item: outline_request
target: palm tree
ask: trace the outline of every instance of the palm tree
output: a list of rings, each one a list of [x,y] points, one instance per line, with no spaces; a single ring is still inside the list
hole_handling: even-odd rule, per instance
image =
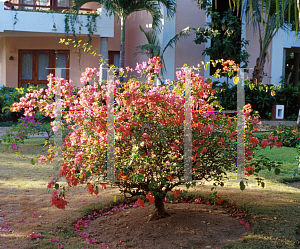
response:
[[[176,0],[116,0],[75,0],[75,9],[79,12],[80,7],[86,3],[91,2],[98,2],[107,10],[109,15],[116,15],[120,19],[121,29],[121,37],[120,54],[120,58],[119,67],[124,69],[124,59],[125,51],[124,47],[125,37],[125,22],[128,16],[134,12],[139,11],[145,10],[151,14],[153,19],[153,23],[152,26],[156,29],[160,29],[161,22],[161,18],[163,18],[161,11],[161,6],[166,7],[168,17],[173,17],[176,11]]]
[[[156,28],[146,32],[141,25],[139,25],[141,32],[143,32],[146,38],[148,43],[143,45],[138,46],[135,48],[136,52],[134,53],[135,57],[137,54],[146,54],[147,58],[151,58],[155,56],[159,56],[163,65],[163,67],[161,71],[162,76],[163,72],[167,70],[166,69],[164,59],[164,54],[167,48],[173,48],[176,44],[181,38],[185,38],[191,35],[191,34],[190,30],[193,28],[187,27],[185,28],[178,33],[172,38],[169,41],[163,49],[161,47],[158,38],[159,31]]]
[[[260,50],[258,58],[257,58],[253,73],[252,80],[254,82],[261,82],[264,72],[264,67],[267,55],[267,51],[274,37],[280,29],[291,29],[291,25],[287,25],[291,22],[291,16],[294,15],[295,11],[290,9],[289,1],[293,4],[294,0],[282,0],[281,5],[277,5],[277,0],[248,0],[244,13],[248,16],[249,20],[253,23],[254,29],[258,30]]]
[[[265,2],[266,7],[269,3],[269,2],[273,2],[272,6],[276,6],[277,12],[277,18],[279,18],[279,10],[281,6],[282,11],[284,8],[288,8],[288,12],[287,14],[288,22],[286,23],[290,24],[293,19],[296,26],[296,31],[298,31],[298,26],[300,23],[299,21],[300,17],[300,0],[261,0],[261,2],[263,6]],[[248,5],[252,16],[253,6],[257,0],[228,0],[231,9],[232,8],[237,8],[237,12],[239,13],[239,10]],[[197,1],[200,7],[205,9],[210,2],[211,1],[215,1],[216,4],[218,0],[194,0]],[[292,9],[294,9],[294,13],[298,12],[297,16],[292,13]],[[286,14],[283,10],[281,13],[282,17]]]
[[[252,22],[254,29],[258,31],[259,37],[260,51],[254,69],[252,79],[253,82],[261,82],[263,76],[264,66],[266,60],[267,52],[273,38],[280,29],[290,29],[293,25],[297,31],[299,23],[298,10],[300,8],[299,3],[300,0],[228,0],[231,8],[236,8],[238,14],[241,13],[245,14],[249,22]],[[206,8],[209,0],[198,0],[199,6]]]

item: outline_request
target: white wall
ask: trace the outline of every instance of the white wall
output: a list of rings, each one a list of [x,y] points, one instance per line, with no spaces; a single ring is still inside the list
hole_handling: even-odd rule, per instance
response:
[[[277,85],[278,85],[281,79],[280,77],[284,75],[285,67],[285,53],[284,48],[300,47],[300,42],[299,38],[294,31],[290,32],[279,30],[275,37],[273,38],[272,47],[272,55],[271,76],[271,80],[272,84]]]
[[[4,0],[0,0],[0,33],[6,31],[13,31],[36,32],[58,34],[65,34],[65,14],[61,13],[46,13],[32,12],[9,10],[4,10]],[[112,16],[111,17],[107,16],[105,11],[101,9],[98,9],[100,16],[96,18],[97,31],[93,34],[95,35],[105,37],[111,37],[115,34],[113,32],[114,26],[114,20]],[[84,24],[81,31],[82,34],[88,34],[88,28],[84,26],[87,21],[87,15],[78,15],[78,20]],[[79,24],[75,25],[77,32],[79,31]],[[57,30],[53,29],[54,23]]]

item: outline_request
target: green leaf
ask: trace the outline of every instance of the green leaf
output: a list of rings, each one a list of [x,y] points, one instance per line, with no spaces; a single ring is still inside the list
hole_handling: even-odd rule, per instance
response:
[[[245,188],[244,182],[242,180],[240,183],[240,189],[243,191]]]
[[[138,176],[138,180],[139,182],[143,182],[143,181],[145,178],[143,174],[139,174]]]
[[[137,176],[135,174],[133,177],[133,183],[136,183],[137,181]]]
[[[265,187],[265,183],[263,182],[261,182],[261,186],[264,188]]]
[[[89,168],[86,172],[86,176],[89,177],[92,175],[90,170]]]
[[[113,202],[116,202],[116,196],[117,195],[113,196]]]
[[[30,161],[31,164],[34,165],[36,164],[34,163],[36,163],[34,158],[33,157]]]
[[[274,172],[275,172],[276,175],[279,175],[280,173],[280,169],[278,168],[276,168]]]
[[[55,189],[59,190],[57,189],[59,189],[59,184],[57,182],[55,185]]]

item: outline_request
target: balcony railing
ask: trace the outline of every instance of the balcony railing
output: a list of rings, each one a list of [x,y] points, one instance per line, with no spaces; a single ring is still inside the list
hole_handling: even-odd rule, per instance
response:
[[[70,0],[10,0],[4,2],[4,9],[9,10],[29,10],[46,11],[65,12],[70,10],[70,8],[72,1]],[[85,13],[89,12],[90,13],[96,13],[96,9],[86,8],[82,8],[81,7],[80,12]]]

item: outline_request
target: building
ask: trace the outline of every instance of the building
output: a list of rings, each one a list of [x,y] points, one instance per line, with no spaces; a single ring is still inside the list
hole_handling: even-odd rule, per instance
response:
[[[66,38],[65,31],[65,11],[68,10],[69,1],[33,0],[13,0],[9,1],[0,0],[0,84],[11,87],[25,87],[28,83],[39,84],[46,84],[46,77],[49,72],[54,73],[54,69],[45,69],[47,68],[62,67],[71,68],[62,72],[62,76],[73,80],[74,84],[80,85],[79,80],[81,72],[86,67],[99,67],[98,58],[81,52],[81,64],[78,63],[78,52],[74,49],[58,43],[61,38]],[[267,60],[265,66],[265,72],[264,83],[278,85],[280,81],[280,77],[285,74],[286,58],[290,53],[294,53],[294,78],[298,77],[300,44],[296,37],[294,32],[286,33],[280,30],[274,39],[267,53]],[[108,59],[110,64],[118,65],[120,46],[120,25],[117,18],[107,16],[101,6],[94,3],[84,5],[81,12],[96,12],[100,13],[95,22],[97,29],[93,34],[93,48],[97,48],[104,57]],[[164,16],[162,31],[158,37],[163,48],[173,36],[185,27],[204,27],[208,19],[204,11],[200,10],[194,0],[177,0],[177,11],[174,19],[168,19]],[[211,44],[210,43],[198,45],[193,42],[195,38],[191,36],[178,42],[174,49],[170,48],[165,53],[166,70],[165,78],[174,79],[176,70],[184,64],[191,66],[196,65],[202,61],[208,62],[210,58],[202,55],[203,49]],[[132,14],[126,21],[125,64],[134,68],[137,62],[141,62],[147,59],[144,55],[133,56],[136,46],[147,43],[143,34],[139,29],[139,24],[146,30],[151,30],[152,16],[144,11],[140,11]],[[249,67],[254,67],[259,47],[258,38],[251,25],[246,25],[244,20],[242,36],[247,40],[251,40],[247,50],[250,54]],[[80,21],[82,23],[81,34],[83,41],[87,41],[88,28],[84,26],[87,22],[87,15],[79,15],[79,23],[75,24],[77,36],[79,36]],[[202,75],[209,78],[209,69],[202,73]],[[162,8],[162,14],[167,12]]]
[[[55,73],[53,69],[46,69],[58,67],[71,69],[62,70],[62,76],[68,79],[73,79],[74,83],[78,85],[81,72],[86,67],[99,67],[99,58],[89,55],[85,53],[81,53],[81,61],[80,66],[78,60],[78,52],[73,48],[62,44],[58,44],[60,38],[66,38],[65,31],[65,20],[66,16],[63,12],[68,9],[68,4],[63,1],[40,1],[14,0],[10,3],[0,0],[0,74],[1,84],[8,87],[26,87],[27,83],[42,85],[47,83],[47,75],[50,73]],[[109,17],[95,3],[83,7],[85,8],[81,11],[92,11],[100,13],[100,17],[96,18],[95,24],[98,30],[92,36],[94,49],[98,49],[108,59],[108,37],[113,37],[114,33],[114,21],[113,17]],[[88,15],[78,15],[78,22],[73,25],[79,38],[80,21],[83,24],[81,28],[81,37],[83,37],[83,42],[87,41],[88,28],[86,26]]]

